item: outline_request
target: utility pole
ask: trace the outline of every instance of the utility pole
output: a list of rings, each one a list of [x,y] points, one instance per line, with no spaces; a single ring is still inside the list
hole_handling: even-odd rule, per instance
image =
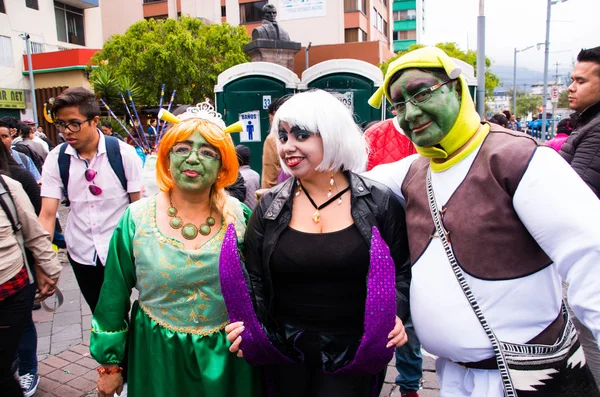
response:
[[[33,71],[32,65],[31,50],[31,46],[30,35],[26,33],[23,33],[19,35],[23,40],[25,40],[28,65],[28,72],[30,82],[30,86],[31,98],[33,110],[33,117],[36,128],[38,125],[37,104],[35,94],[35,89]]]
[[[555,112],[556,108],[558,105],[558,100],[556,103],[552,103],[553,110],[552,115],[552,135],[550,136],[554,137],[555,135],[556,122],[555,119]],[[556,62],[556,71],[555,75],[554,88],[555,86],[558,90],[558,70],[559,62]]]
[[[485,42],[485,23],[484,0],[479,0],[479,14],[477,28],[478,26],[477,47],[477,79],[476,104],[477,110],[480,116],[481,120],[485,120]]]

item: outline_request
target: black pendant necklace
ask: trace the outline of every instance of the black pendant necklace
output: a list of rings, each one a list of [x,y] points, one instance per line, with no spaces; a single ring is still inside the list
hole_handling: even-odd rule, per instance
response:
[[[321,218],[320,215],[320,210],[324,208],[333,202],[339,199],[338,205],[342,204],[341,197],[344,193],[350,189],[350,186],[348,186],[344,189],[328,200],[324,203],[319,206],[318,207],[308,192],[304,187],[299,179],[297,180],[301,191],[303,191],[308,199],[312,205],[316,210],[313,214],[312,218],[315,223],[319,223]]]

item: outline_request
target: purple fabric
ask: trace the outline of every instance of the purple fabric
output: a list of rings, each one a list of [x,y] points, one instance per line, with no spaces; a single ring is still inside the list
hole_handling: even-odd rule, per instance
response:
[[[347,375],[358,374],[377,374],[384,369],[393,357],[394,347],[387,348],[388,336],[395,324],[396,303],[395,266],[388,247],[376,227],[373,227],[370,254],[370,265],[367,286],[367,296],[364,319],[364,333],[353,361],[350,364],[330,373]],[[233,225],[229,225],[222,247],[219,266],[222,292],[231,322],[243,321],[246,329],[242,333],[241,348],[248,363],[252,365],[277,364],[295,364],[293,360],[283,354],[271,344],[254,311],[238,255],[236,234]]]
[[[349,364],[331,373],[334,374],[363,374],[367,373],[375,375],[385,368],[392,358],[394,353],[394,347],[387,348],[388,335],[395,326],[396,308],[395,266],[388,247],[377,228],[373,226],[370,254],[370,266],[367,284],[367,298],[365,307],[364,328],[364,333],[353,361]]]
[[[271,343],[263,329],[254,311],[239,259],[236,234],[234,226],[230,224],[223,242],[219,264],[219,269],[222,292],[227,309],[229,318],[232,323],[239,321],[244,322],[245,329],[242,334],[242,341],[240,347],[247,362],[252,365],[279,364],[294,364],[293,360],[283,354],[275,347]]]
[[[291,177],[291,175],[286,173],[285,171],[281,170],[278,175],[277,182],[277,184],[279,184],[285,181]]]

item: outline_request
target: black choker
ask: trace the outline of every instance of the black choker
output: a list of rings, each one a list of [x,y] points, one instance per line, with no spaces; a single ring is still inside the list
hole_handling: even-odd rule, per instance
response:
[[[341,197],[344,193],[350,189],[350,186],[348,186],[344,189],[328,200],[324,203],[319,206],[318,207],[304,187],[298,178],[297,181],[299,188],[296,194],[297,197],[301,191],[305,191],[304,192],[306,196],[312,205],[316,210],[313,214],[312,218],[315,223],[320,223],[320,210],[324,208],[333,202],[338,200],[338,205],[342,205],[342,201]]]

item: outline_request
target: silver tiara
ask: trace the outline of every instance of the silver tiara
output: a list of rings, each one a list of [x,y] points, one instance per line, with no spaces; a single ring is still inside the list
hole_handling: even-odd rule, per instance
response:
[[[209,121],[215,124],[224,130],[226,126],[221,116],[210,103],[207,102],[197,103],[195,107],[188,107],[185,112],[178,115],[179,120],[182,122],[189,119],[201,119]]]

